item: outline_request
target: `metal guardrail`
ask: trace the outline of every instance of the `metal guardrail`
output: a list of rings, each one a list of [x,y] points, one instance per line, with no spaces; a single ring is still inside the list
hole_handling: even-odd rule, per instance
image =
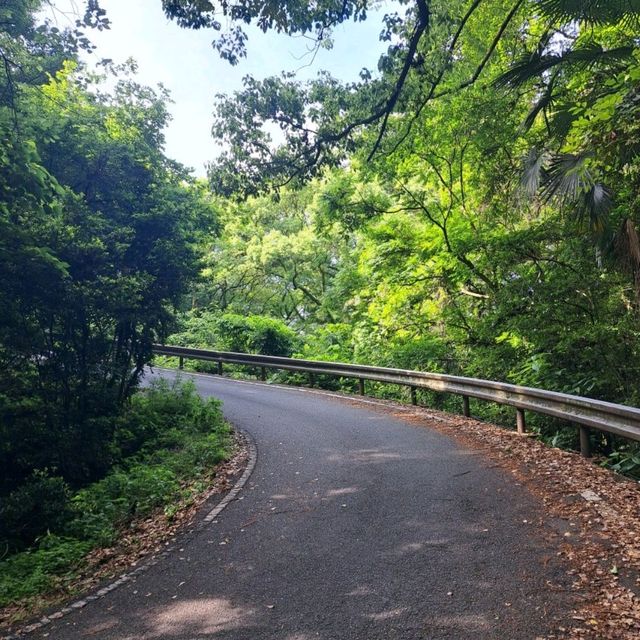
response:
[[[590,456],[589,429],[595,429],[636,441],[640,441],[640,409],[578,396],[480,379],[408,370],[250,354],[216,351],[154,344],[154,354],[178,357],[181,369],[186,358],[218,362],[218,373],[222,374],[223,363],[261,367],[261,378],[266,380],[266,369],[281,369],[309,373],[311,385],[315,374],[358,379],[360,394],[365,394],[365,380],[402,385],[410,388],[412,401],[416,405],[416,389],[425,389],[462,396],[463,401],[463,414],[470,417],[469,397],[515,407],[517,431],[522,434],[526,433],[525,410],[556,417],[574,423],[580,430],[580,442],[582,455]]]

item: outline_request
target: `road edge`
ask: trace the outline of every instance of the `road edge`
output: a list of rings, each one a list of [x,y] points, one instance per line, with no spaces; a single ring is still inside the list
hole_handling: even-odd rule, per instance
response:
[[[124,573],[107,584],[83,597],[53,612],[43,616],[37,621],[27,625],[9,635],[0,636],[0,640],[19,640],[27,635],[39,630],[60,619],[77,609],[83,608],[92,602],[102,598],[119,587],[135,578],[157,564],[177,549],[185,541],[201,531],[206,525],[215,524],[215,518],[219,516],[229,504],[235,500],[250,478],[257,463],[258,453],[254,438],[248,431],[234,427],[235,431],[246,440],[248,452],[246,467],[232,488],[202,517],[198,514],[193,525],[177,536],[181,541],[175,540],[171,543],[160,553],[145,560],[134,569]]]

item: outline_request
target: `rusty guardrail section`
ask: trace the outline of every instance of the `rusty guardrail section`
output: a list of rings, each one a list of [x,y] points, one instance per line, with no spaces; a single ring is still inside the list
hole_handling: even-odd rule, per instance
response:
[[[589,429],[595,429],[640,442],[640,409],[578,396],[486,380],[432,373],[399,369],[249,354],[160,345],[154,345],[154,354],[178,357],[181,369],[186,358],[218,362],[218,373],[222,374],[223,363],[261,367],[261,378],[266,380],[266,369],[281,369],[309,373],[311,385],[315,374],[319,374],[358,379],[360,394],[365,394],[365,380],[402,385],[411,388],[412,403],[416,404],[415,390],[420,388],[462,396],[463,402],[463,412],[465,416],[470,416],[469,397],[511,406],[516,409],[517,429],[520,434],[526,431],[525,410],[548,415],[568,421],[579,427],[581,450],[584,456],[590,456]]]

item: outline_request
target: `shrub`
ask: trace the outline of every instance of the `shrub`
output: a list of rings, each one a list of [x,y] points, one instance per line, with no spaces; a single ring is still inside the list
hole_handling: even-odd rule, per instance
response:
[[[62,584],[73,577],[73,573],[91,547],[90,543],[51,535],[47,535],[41,541],[38,548],[14,555],[1,563],[0,580],[0,606],[6,606],[19,599],[40,594]]]
[[[236,314],[224,314],[220,315],[210,312],[199,312],[191,315],[186,319],[183,331],[169,338],[167,343],[174,343],[179,345],[247,353],[259,353],[267,355],[291,356],[299,342],[296,333],[280,320],[264,316],[254,315],[244,316]]]
[[[222,416],[219,400],[200,398],[193,383],[177,381],[170,384],[164,380],[156,380],[148,388],[134,397],[128,412],[123,416],[119,430],[119,446],[129,454],[121,465],[103,479],[78,492],[72,500],[75,516],[66,531],[75,536],[92,540],[100,544],[109,544],[117,529],[135,517],[146,515],[156,508],[178,498],[181,481],[192,479],[221,461],[227,455],[230,431]]]
[[[354,361],[354,356],[351,341],[352,327],[348,324],[340,324],[336,323],[317,327],[314,331],[305,336],[305,341],[297,357],[305,359],[312,359],[337,362],[350,363]]]
[[[191,383],[157,381],[135,396],[118,422],[113,448],[121,462],[103,478],[79,490],[70,498],[69,489],[61,478],[48,475],[46,471],[36,472],[27,482],[3,500],[0,510],[0,531],[11,555],[0,561],[0,605],[39,594],[60,586],[71,580],[86,553],[92,548],[114,544],[121,530],[136,517],[143,517],[162,507],[170,514],[175,511],[175,505],[185,496],[184,483],[207,477],[214,466],[226,457],[230,447],[230,429],[223,419],[219,400],[202,400]],[[16,553],[19,548],[39,541],[37,547]]]
[[[103,525],[107,531],[130,521],[133,517],[146,515],[154,508],[163,504],[176,495],[180,486],[175,473],[169,469],[159,465],[149,466],[138,464],[125,471],[117,470],[102,480],[80,491],[73,497],[72,503],[78,517],[70,524],[70,529],[75,535],[89,538],[98,534],[99,539],[103,537],[102,533],[94,529],[96,524]],[[88,528],[83,530],[83,525],[89,524]]]
[[[61,477],[50,476],[47,470],[42,471],[36,470],[26,482],[3,499],[0,505],[0,540],[10,548],[20,548],[32,543],[41,535],[48,531],[59,531],[69,516],[69,488]]]
[[[170,384],[164,380],[155,380],[145,391],[134,396],[128,411],[121,418],[116,434],[116,444],[121,458],[127,458],[139,453],[143,456],[148,455],[159,449],[173,449],[179,447],[184,440],[187,433],[209,433],[217,430],[228,431],[221,412],[221,402],[212,398],[205,400],[200,398],[192,382],[177,381]]]

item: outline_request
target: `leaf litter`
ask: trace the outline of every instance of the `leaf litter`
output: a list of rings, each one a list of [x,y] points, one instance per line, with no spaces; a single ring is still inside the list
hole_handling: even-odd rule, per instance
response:
[[[403,406],[394,416],[419,426],[433,428],[476,450],[480,450],[493,465],[512,475],[540,501],[549,520],[559,519],[568,524],[568,530],[559,539],[557,554],[567,568],[571,600],[576,604],[553,633],[537,640],[638,640],[640,636],[640,486],[637,482],[597,465],[597,461],[583,458],[579,453],[553,448],[527,434],[525,438],[512,431],[484,422],[427,408]],[[390,410],[398,409],[399,405],[390,401],[380,401]]]

